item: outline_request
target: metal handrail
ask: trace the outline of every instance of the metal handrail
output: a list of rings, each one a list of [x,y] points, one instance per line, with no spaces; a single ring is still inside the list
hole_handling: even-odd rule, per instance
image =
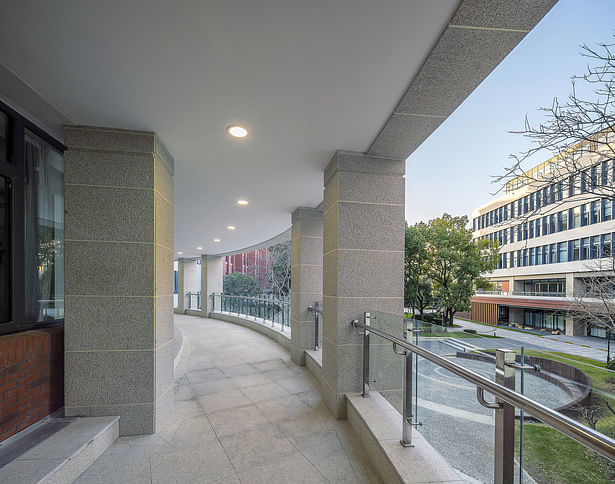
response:
[[[595,451],[609,460],[615,461],[615,440],[608,437],[584,425],[525,396],[505,387],[423,348],[373,327],[354,320],[351,324],[356,328],[361,329],[366,332],[374,334],[393,343],[397,346],[405,348],[418,355],[432,362],[495,396],[500,399],[526,412],[583,445]]]
[[[263,316],[257,316],[263,321],[270,321],[273,328],[276,322],[279,323],[282,331],[286,328],[290,328],[290,300],[286,300],[273,297],[224,294],[225,293],[211,293],[210,296],[212,300],[212,307],[215,313],[215,298],[220,297],[220,311],[223,312],[224,300],[232,301],[236,301],[236,305],[231,304],[228,312],[253,318],[257,320],[256,314],[251,314],[249,310],[252,307],[248,304],[248,311],[246,311],[245,303],[262,303]],[[279,312],[281,316],[277,322],[275,315],[276,315],[275,306],[277,306],[281,309]],[[273,318],[268,319],[269,315]]]

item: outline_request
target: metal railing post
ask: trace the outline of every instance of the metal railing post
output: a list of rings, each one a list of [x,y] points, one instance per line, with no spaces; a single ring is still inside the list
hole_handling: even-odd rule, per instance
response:
[[[412,402],[413,374],[412,376],[413,366],[413,353],[407,349],[405,356],[404,376],[402,388],[403,395],[402,396],[402,416],[403,420],[402,425],[402,435],[401,444],[405,447],[412,447],[412,427],[413,423]]]
[[[370,335],[369,331],[365,328],[363,338],[363,389],[362,396],[366,398],[370,396],[369,393],[369,373],[370,339]],[[364,314],[364,322],[365,326],[370,326],[370,313],[366,312]]]
[[[514,406],[496,397],[496,401],[501,407],[495,409],[495,449],[494,482],[497,484],[512,484],[514,480],[514,460],[515,410]],[[496,352],[496,383],[506,387],[514,391],[515,387],[515,369],[509,365],[515,364],[515,351],[498,349]]]
[[[314,311],[314,315],[315,333],[315,340],[314,349],[317,350],[319,349],[319,313],[316,311]],[[319,303],[317,300],[314,304],[315,309],[319,309]]]

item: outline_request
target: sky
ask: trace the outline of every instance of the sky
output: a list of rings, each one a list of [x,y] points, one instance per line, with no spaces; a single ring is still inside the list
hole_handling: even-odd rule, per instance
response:
[[[510,164],[509,154],[517,154],[531,146],[522,135],[509,133],[513,130],[523,130],[526,115],[532,124],[537,124],[543,119],[537,108],[551,106],[554,96],[564,100],[571,91],[571,75],[581,75],[586,71],[588,59],[582,57],[580,45],[595,46],[599,43],[615,43],[615,0],[561,0],[446,121],[407,159],[406,178],[406,220],[411,224],[436,218],[445,213],[471,216],[473,210],[493,199],[500,186],[492,182],[493,175],[502,175]]]

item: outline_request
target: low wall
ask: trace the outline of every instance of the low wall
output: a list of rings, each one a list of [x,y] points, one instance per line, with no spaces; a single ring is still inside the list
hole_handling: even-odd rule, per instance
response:
[[[276,322],[276,328],[270,326],[270,325],[257,322],[240,316],[227,314],[216,312],[210,312],[208,318],[220,320],[240,325],[261,333],[283,345],[285,347],[290,350],[291,343],[290,336],[290,328],[286,333],[279,330],[279,324]]]
[[[531,365],[540,365],[541,371],[533,374],[557,386],[566,392],[572,399],[569,403],[554,409],[559,412],[569,416],[577,416],[579,407],[586,407],[591,405],[591,400],[592,380],[585,372],[571,365],[545,358],[526,356],[524,358],[524,364]],[[483,354],[477,354],[462,352],[457,352],[457,357],[474,360],[489,362],[495,364],[495,357],[491,357]],[[576,384],[576,392],[560,378],[563,378],[572,381]],[[521,355],[516,355],[516,361],[520,363]]]
[[[64,405],[64,327],[59,327],[35,330],[0,336],[0,442],[5,440],[54,412]]]

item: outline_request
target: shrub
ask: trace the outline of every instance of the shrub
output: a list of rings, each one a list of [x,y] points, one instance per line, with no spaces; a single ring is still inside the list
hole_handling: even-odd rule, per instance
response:
[[[434,315],[431,313],[425,313],[424,316],[423,320],[427,322],[432,322],[434,319]]]
[[[610,416],[600,420],[596,424],[596,430],[612,438],[615,438],[615,416]]]
[[[606,363],[606,369],[615,371],[615,358],[612,359]]]
[[[470,334],[477,334],[477,331],[473,329],[464,329],[463,331]]]

